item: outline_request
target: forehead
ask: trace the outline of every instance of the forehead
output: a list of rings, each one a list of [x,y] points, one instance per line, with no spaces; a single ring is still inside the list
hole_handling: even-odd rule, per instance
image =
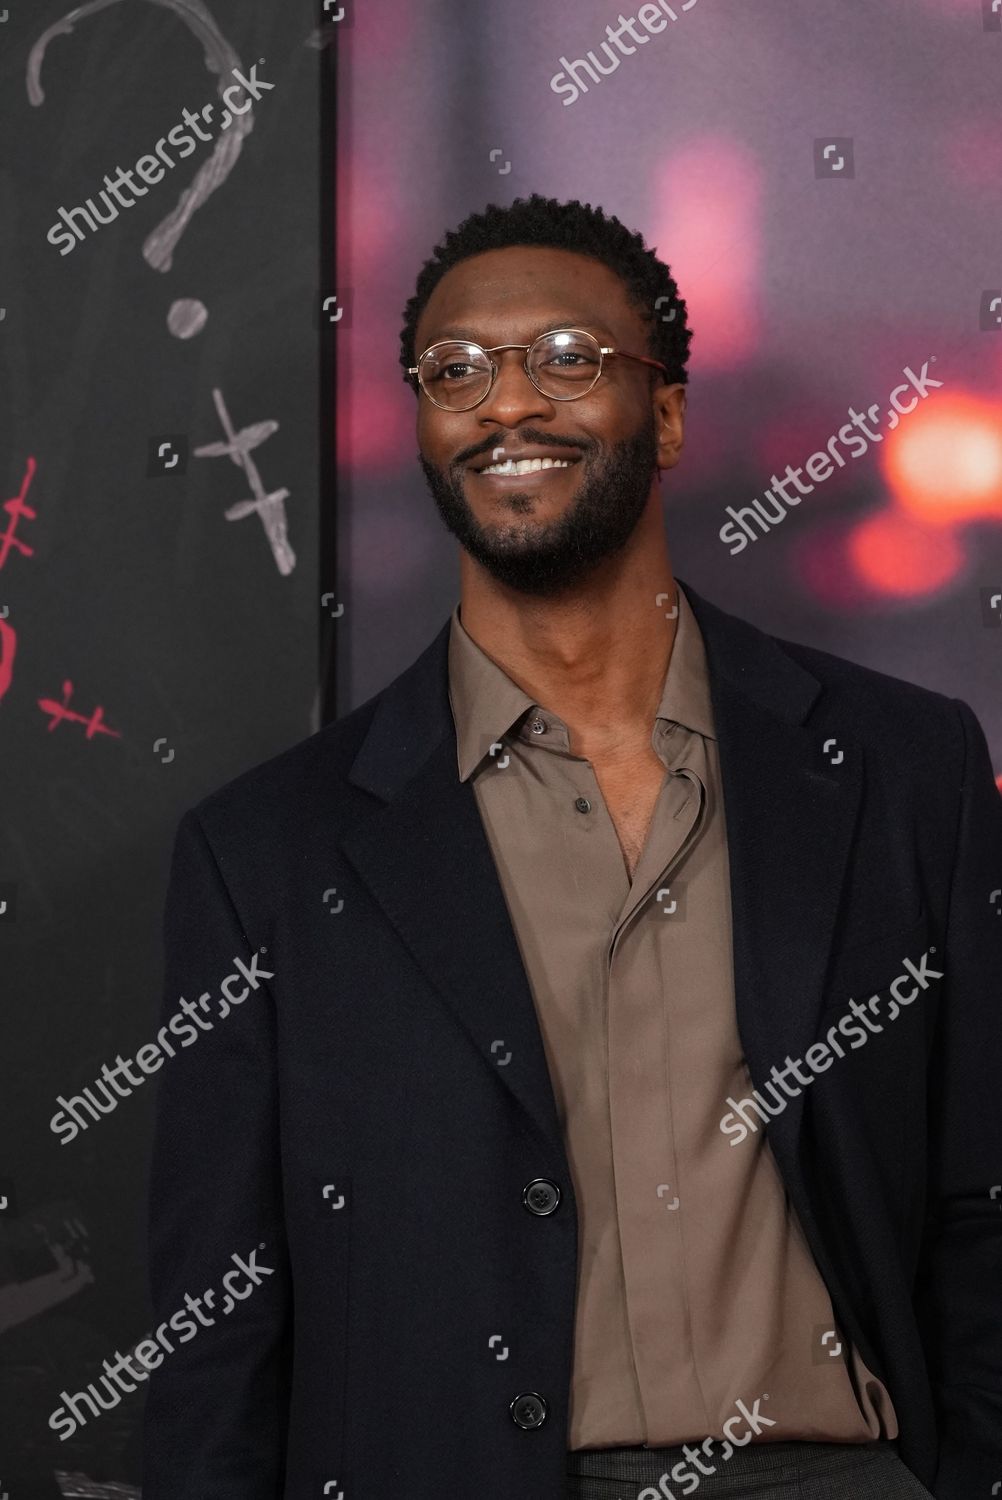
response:
[[[474,255],[453,266],[437,284],[420,316],[416,331],[417,352],[443,337],[469,338],[488,345],[506,342],[528,342],[539,333],[558,326],[578,326],[615,341],[636,338],[644,332],[643,320],[629,302],[622,279],[602,262],[575,252],[547,247],[515,246]]]

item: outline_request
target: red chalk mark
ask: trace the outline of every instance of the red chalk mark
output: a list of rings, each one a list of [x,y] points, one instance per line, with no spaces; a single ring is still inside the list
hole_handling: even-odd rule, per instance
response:
[[[73,691],[72,681],[66,680],[63,684],[63,703],[58,703],[50,699],[39,699],[38,703],[43,712],[51,714],[52,718],[48,728],[51,733],[60,721],[65,720],[87,725],[86,739],[92,739],[97,732],[113,737],[121,737],[120,733],[107,728],[103,723],[103,709],[99,706],[93,711],[89,718],[83,715],[68,709],[68,703]]]
[[[17,637],[14,628],[0,618],[0,701],[4,697],[11,684],[13,673],[13,665],[16,648]]]
[[[29,519],[36,519],[37,513],[33,508],[25,503],[26,496],[37,467],[34,457],[27,456],[25,475],[18,495],[5,501],[2,508],[9,513],[11,519],[7,531],[0,533],[0,569],[4,566],[11,549],[16,548],[25,556],[34,556],[34,549],[14,535],[18,519],[23,516]]]

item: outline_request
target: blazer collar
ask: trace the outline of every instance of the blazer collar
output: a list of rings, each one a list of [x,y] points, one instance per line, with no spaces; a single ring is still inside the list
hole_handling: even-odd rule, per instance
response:
[[[455,734],[448,694],[448,655],[452,614],[420,656],[379,695],[371,726],[348,775],[352,783],[388,801],[412,777],[446,734]],[[736,693],[787,724],[801,724],[821,689],[817,679],[783,651],[775,639],[746,621],[719,608],[678,577],[703,636],[709,668],[715,721],[719,705]],[[524,694],[518,699],[522,707],[531,706],[531,700]]]

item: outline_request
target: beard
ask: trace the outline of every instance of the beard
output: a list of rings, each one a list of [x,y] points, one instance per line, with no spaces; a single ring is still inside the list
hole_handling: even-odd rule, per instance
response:
[[[443,522],[466,552],[499,582],[516,591],[538,597],[553,597],[573,588],[624,547],[646,507],[653,473],[657,470],[656,424],[653,411],[636,434],[594,456],[582,448],[576,493],[563,514],[545,525],[531,521],[535,501],[530,490],[508,490],[499,498],[498,509],[510,511],[511,519],[480,523],[468,502],[463,487],[464,465],[440,470],[418,455],[425,477]],[[553,440],[545,433],[530,433],[527,428],[521,437],[524,443],[550,444]]]

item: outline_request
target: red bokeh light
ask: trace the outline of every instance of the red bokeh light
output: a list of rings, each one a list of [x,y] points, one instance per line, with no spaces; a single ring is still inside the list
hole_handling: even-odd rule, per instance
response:
[[[758,336],[762,229],[762,166],[759,157],[740,141],[727,136],[707,135],[672,146],[654,192],[653,231],[644,237],[670,265],[687,305],[688,322],[699,334],[693,345],[693,362],[703,379],[710,370],[730,370],[745,365],[755,351]]]
[[[847,540],[847,555],[858,578],[876,592],[903,600],[942,589],[957,576],[965,562],[965,552],[952,530],[944,528],[922,528],[907,516],[892,510],[883,510],[856,524]]]

